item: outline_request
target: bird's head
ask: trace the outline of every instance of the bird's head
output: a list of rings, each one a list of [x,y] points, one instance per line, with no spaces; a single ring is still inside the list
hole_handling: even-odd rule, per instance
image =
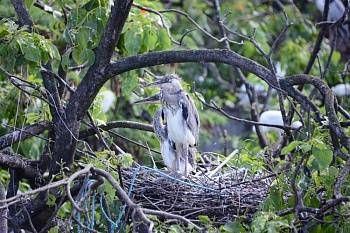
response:
[[[178,91],[182,89],[181,82],[180,84],[180,79],[177,75],[173,74],[167,74],[169,75],[159,76],[158,75],[157,80],[144,86],[145,87],[156,86],[160,87],[163,91]]]

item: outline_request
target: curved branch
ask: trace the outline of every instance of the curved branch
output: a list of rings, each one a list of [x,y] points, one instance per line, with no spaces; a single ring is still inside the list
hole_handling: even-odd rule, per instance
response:
[[[350,152],[350,140],[348,136],[344,132],[338,120],[337,115],[335,109],[335,99],[334,95],[332,91],[324,81],[318,78],[308,75],[303,74],[299,75],[295,75],[279,81],[282,83],[287,83],[290,87],[295,85],[306,84],[311,84],[317,88],[324,97],[325,106],[326,112],[328,119],[330,132],[333,144],[336,150],[340,150],[338,143],[338,139],[343,146]]]
[[[224,49],[204,49],[200,50],[186,50],[172,51],[152,52],[140,55],[132,56],[113,62],[108,66],[104,72],[96,77],[88,79],[84,78],[76,90],[75,94],[73,94],[72,100],[69,106],[72,111],[77,110],[77,120],[82,119],[102,85],[110,78],[128,71],[148,67],[165,64],[175,63],[198,62],[209,62],[224,63],[230,65],[237,66],[244,70],[256,75],[272,86],[276,88],[276,83],[272,76],[271,72],[263,66],[252,60],[244,57],[232,51]]]
[[[125,128],[136,129],[144,131],[152,132],[154,131],[152,125],[148,124],[141,123],[137,122],[127,121],[111,121],[113,122],[109,122],[104,125],[98,125],[97,127],[103,130],[108,130],[116,128]],[[79,139],[85,139],[85,138],[95,134],[96,133],[94,129],[92,128],[79,132]]]

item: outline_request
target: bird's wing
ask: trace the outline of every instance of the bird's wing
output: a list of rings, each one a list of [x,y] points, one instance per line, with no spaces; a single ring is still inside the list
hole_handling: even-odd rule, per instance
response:
[[[166,126],[162,124],[162,119],[164,119],[164,115],[163,110],[162,108],[159,108],[156,112],[154,116],[153,122],[153,126],[156,136],[162,140],[163,141],[167,139],[167,133]]]
[[[182,97],[180,102],[182,110],[182,114],[185,120],[187,125],[192,132],[196,140],[196,142],[198,141],[199,129],[200,124],[199,115],[197,110],[195,106],[193,101],[188,94],[186,94]]]

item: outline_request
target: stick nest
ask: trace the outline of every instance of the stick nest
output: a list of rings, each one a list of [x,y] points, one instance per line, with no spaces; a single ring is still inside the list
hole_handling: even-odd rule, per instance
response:
[[[146,208],[165,211],[171,213],[180,215],[192,220],[196,220],[199,215],[207,215],[215,224],[223,224],[234,219],[239,217],[249,221],[267,195],[270,186],[273,179],[273,175],[263,174],[253,177],[248,175],[246,170],[237,170],[221,171],[210,177],[205,173],[201,172],[187,178],[176,178],[165,171],[153,169],[145,167],[139,167],[123,170],[124,185],[128,192],[131,187],[131,194],[136,203]]]

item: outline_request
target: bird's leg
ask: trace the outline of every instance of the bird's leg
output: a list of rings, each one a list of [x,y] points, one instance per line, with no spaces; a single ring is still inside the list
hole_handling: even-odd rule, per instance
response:
[[[186,143],[186,145],[183,145],[184,154],[185,158],[185,174],[183,175],[187,176],[188,174],[188,159],[189,153],[188,149],[189,151],[189,147]]]
[[[180,163],[181,153],[181,149],[182,147],[180,145],[176,144],[175,159],[175,171],[178,172],[180,168]]]

